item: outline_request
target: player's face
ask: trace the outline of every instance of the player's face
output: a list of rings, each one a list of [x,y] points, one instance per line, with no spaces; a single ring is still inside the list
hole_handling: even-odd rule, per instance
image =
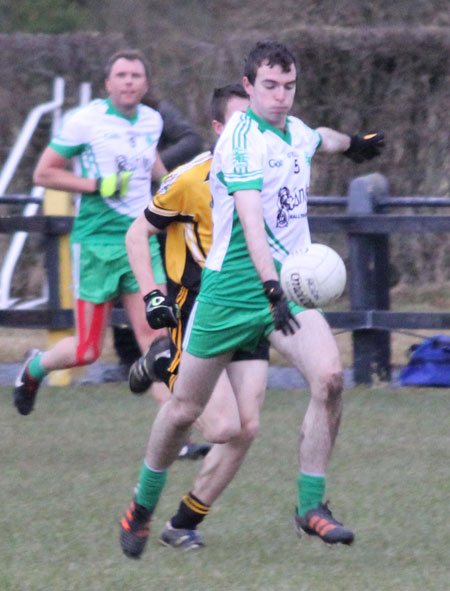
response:
[[[212,125],[214,130],[217,135],[221,134],[226,124],[234,112],[238,111],[242,112],[246,111],[249,104],[249,99],[236,96],[232,96],[228,101],[226,105],[224,116],[224,123],[217,120],[212,120]]]
[[[272,125],[284,131],[286,122],[286,118],[293,104],[295,95],[296,85],[296,69],[293,63],[288,72],[284,72],[279,65],[270,66],[265,62],[258,68],[255,80],[253,86],[244,76],[243,83],[244,87],[250,98],[250,107],[254,113]]]
[[[114,106],[125,114],[133,114],[148,89],[148,82],[144,65],[140,60],[130,60],[123,58],[119,58],[113,65],[110,73],[105,83],[106,89]]]

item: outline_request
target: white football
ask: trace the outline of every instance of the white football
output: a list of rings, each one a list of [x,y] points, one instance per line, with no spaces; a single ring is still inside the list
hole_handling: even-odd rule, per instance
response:
[[[281,268],[280,279],[282,288],[289,299],[301,306],[309,308],[322,307],[338,299],[344,291],[346,282],[346,269],[343,261],[339,254],[331,248],[323,244],[313,243],[307,247],[294,251],[287,256]]]

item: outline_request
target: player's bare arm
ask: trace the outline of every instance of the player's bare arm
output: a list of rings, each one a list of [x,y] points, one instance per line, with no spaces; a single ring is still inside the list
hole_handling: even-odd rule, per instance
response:
[[[155,329],[160,329],[166,327],[176,328],[178,324],[179,309],[178,305],[160,291],[159,286],[156,282],[153,273],[149,239],[153,235],[160,231],[146,219],[145,214],[141,214],[130,227],[126,236],[126,245],[128,257],[145,303],[145,311],[148,324]]]
[[[158,152],[156,152],[156,157],[155,162],[152,169],[152,179],[157,182],[160,183],[163,177],[168,174],[168,171],[163,163],[161,158]]]
[[[90,193],[96,191],[96,179],[89,179],[78,176],[66,168],[70,162],[50,147],[47,147],[42,154],[35,169],[33,176],[33,182],[37,185],[48,188],[76,193]]]
[[[324,152],[331,153],[345,152],[350,146],[351,139],[349,135],[341,133],[337,131],[330,128],[324,127],[320,127],[315,130],[322,136],[322,142],[319,148],[319,150]]]
[[[148,222],[144,214],[141,214],[131,225],[126,235],[126,247],[129,260],[143,297],[150,292],[158,288],[153,272],[149,242],[149,238],[159,232],[157,228]]]
[[[242,225],[248,249],[250,256],[262,283],[271,280],[279,281],[277,273],[266,237],[260,193],[258,190],[250,189],[252,190],[241,190],[234,193],[236,208],[238,214]]]

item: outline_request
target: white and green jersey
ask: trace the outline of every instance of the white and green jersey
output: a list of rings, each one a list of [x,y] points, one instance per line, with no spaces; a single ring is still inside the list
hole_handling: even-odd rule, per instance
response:
[[[311,159],[321,142],[321,134],[305,125],[299,118],[287,117],[286,134],[264,121],[248,109],[246,113],[235,113],[228,122],[215,148],[211,172],[211,191],[213,198],[213,243],[205,264],[199,298],[202,301],[233,306],[257,306],[268,303],[264,296],[261,282],[248,252],[242,227],[236,211],[233,193],[238,190],[255,189],[260,190],[267,239],[278,270],[288,253],[311,242],[307,216],[307,203],[310,180],[310,169]]]
[[[82,176],[88,178],[98,178],[125,171],[132,171],[128,194],[123,197],[114,197],[106,199],[97,194],[82,194],[71,237],[72,242],[84,242],[94,244],[124,244],[126,232],[134,219],[144,211],[151,198],[151,172],[155,161],[157,144],[163,128],[162,118],[158,112],[144,105],[139,105],[135,117],[127,118],[111,104],[110,100],[96,99],[85,107],[77,109],[67,116],[59,133],[50,143],[50,147],[66,158],[79,157]]]

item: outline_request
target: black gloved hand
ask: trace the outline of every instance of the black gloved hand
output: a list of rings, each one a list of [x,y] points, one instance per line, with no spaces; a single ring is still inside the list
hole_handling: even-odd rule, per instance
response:
[[[179,308],[178,304],[174,303],[158,289],[155,289],[143,297],[146,307],[146,316],[148,324],[153,328],[157,329],[165,327],[176,328],[178,324]]]
[[[298,320],[293,316],[289,308],[288,301],[283,291],[279,282],[275,280],[270,280],[263,283],[264,293],[269,301],[275,328],[275,330],[281,330],[284,335],[294,334],[300,327]]]
[[[381,150],[384,146],[384,134],[381,132],[374,134],[369,134],[362,137],[358,135],[351,135],[350,147],[342,154],[357,163],[359,163],[371,159],[377,156],[381,153]]]

